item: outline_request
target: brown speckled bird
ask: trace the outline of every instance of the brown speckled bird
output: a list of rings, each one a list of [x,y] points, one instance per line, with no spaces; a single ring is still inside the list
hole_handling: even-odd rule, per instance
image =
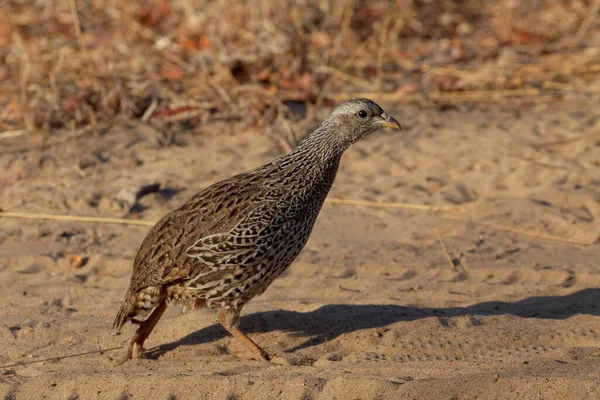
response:
[[[164,312],[168,303],[175,302],[194,307],[205,306],[218,309],[218,319],[227,331],[247,345],[257,360],[269,360],[268,355],[238,328],[240,312],[247,302],[264,291],[294,260],[307,242],[318,214],[334,180],[343,152],[360,139],[383,127],[400,128],[400,124],[369,99],[359,98],[341,103],[317,129],[311,133],[291,152],[260,167],[214,184],[194,196],[179,208],[165,215],[148,233],[135,259],[129,288],[113,325],[119,331],[128,320],[139,326],[120,361],[141,357],[143,350],[143,344]]]

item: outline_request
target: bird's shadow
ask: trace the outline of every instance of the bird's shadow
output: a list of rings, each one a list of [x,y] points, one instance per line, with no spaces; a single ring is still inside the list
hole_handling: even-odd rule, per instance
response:
[[[365,329],[382,327],[401,321],[411,321],[435,316],[440,319],[440,323],[445,325],[447,318],[461,316],[476,316],[513,315],[525,318],[564,319],[579,314],[600,315],[600,308],[595,307],[600,295],[600,289],[586,289],[564,296],[547,296],[533,297],[512,303],[497,301],[480,303],[465,307],[433,308],[421,308],[393,305],[353,305],[343,304],[327,305],[310,312],[301,312],[278,310],[255,313],[241,318],[240,329],[249,334],[259,332],[280,331],[287,332],[294,336],[306,338],[302,343],[285,351],[290,353],[320,343],[326,339],[333,339],[343,334]],[[192,333],[176,341],[149,349],[148,354],[151,358],[156,358],[182,345],[195,345],[215,341],[229,334],[218,323]]]

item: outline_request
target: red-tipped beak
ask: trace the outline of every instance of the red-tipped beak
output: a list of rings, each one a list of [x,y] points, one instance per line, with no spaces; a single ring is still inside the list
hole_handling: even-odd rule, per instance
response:
[[[379,123],[386,127],[393,128],[393,129],[402,130],[401,126],[400,125],[396,119],[384,112],[381,116],[382,120],[377,122]]]

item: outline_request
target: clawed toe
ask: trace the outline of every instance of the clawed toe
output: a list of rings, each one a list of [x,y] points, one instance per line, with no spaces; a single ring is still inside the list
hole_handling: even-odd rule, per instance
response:
[[[134,343],[132,347],[132,359],[138,359],[142,358],[144,353],[144,349],[142,345],[137,343]]]
[[[118,365],[120,365],[131,359],[132,359],[133,350],[131,346],[129,344],[122,352],[119,357],[116,358],[115,363]]]
[[[264,351],[262,351],[262,352],[258,354],[257,353],[255,358],[257,361],[270,362],[270,356]]]
[[[139,359],[143,357],[144,349],[142,345],[137,343],[131,343],[126,346],[121,354],[116,360],[116,365],[121,365],[127,361],[132,360]]]

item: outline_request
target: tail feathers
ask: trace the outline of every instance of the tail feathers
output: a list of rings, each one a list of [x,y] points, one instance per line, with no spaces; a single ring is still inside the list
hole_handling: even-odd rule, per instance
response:
[[[134,305],[126,301],[121,306],[117,314],[113,323],[113,329],[120,331],[123,326],[126,322],[130,320],[134,313],[134,309],[135,309]]]
[[[161,302],[165,301],[165,294],[160,286],[151,286],[135,293],[128,291],[122,304],[114,320],[113,327],[118,331],[120,331],[124,324],[134,318],[137,322],[146,320],[151,315],[153,311]]]

